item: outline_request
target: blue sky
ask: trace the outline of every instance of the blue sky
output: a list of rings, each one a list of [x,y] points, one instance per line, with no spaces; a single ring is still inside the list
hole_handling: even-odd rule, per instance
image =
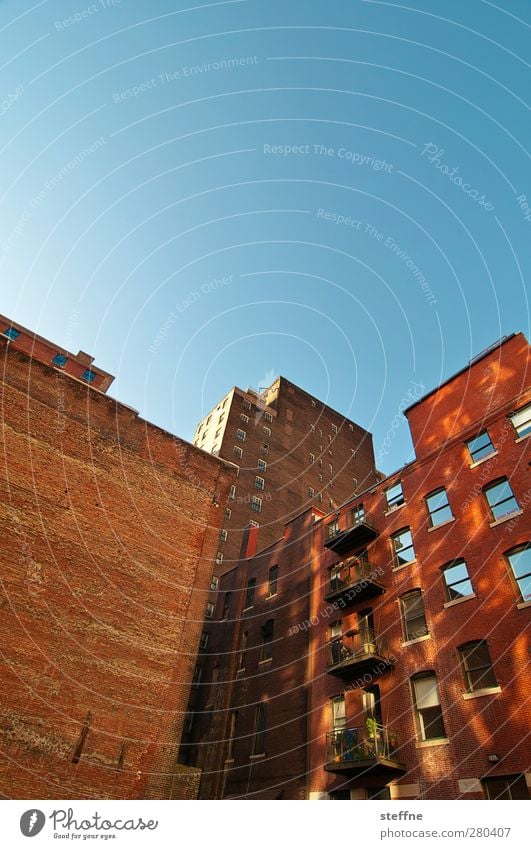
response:
[[[99,365],[117,376],[111,393],[172,432],[191,439],[196,421],[233,385],[260,387],[281,373],[373,432],[380,467],[388,473],[410,458],[411,445],[405,421],[396,429],[396,412],[423,387],[426,392],[502,335],[521,329],[529,336],[528,280],[531,227],[531,184],[526,143],[529,137],[529,2],[515,0],[497,4],[480,0],[418,0],[414,3],[251,0],[198,4],[175,2],[4,0],[0,4],[1,67],[0,144],[2,195],[0,206],[1,311],[64,346],[91,352]]]

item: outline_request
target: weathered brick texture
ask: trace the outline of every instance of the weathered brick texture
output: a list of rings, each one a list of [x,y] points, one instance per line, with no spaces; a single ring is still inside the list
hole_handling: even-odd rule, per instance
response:
[[[197,794],[198,774],[175,768],[223,510],[233,472],[223,463],[138,417],[134,411],[2,343],[0,510],[1,597],[0,602],[0,794],[15,798],[144,798],[193,797]]]

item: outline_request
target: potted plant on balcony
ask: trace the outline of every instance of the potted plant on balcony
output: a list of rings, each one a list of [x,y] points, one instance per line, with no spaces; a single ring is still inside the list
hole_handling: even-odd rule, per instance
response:
[[[379,724],[374,716],[367,716],[365,719],[365,725],[367,741],[367,752],[369,756],[375,756],[377,748],[377,741],[379,738]]]

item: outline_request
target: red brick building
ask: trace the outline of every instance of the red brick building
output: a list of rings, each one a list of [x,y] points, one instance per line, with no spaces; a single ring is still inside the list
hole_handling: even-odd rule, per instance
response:
[[[0,794],[5,798],[193,798],[197,795],[198,773],[176,763],[223,513],[234,471],[226,464],[140,418],[137,412],[104,394],[113,379],[84,354],[72,355],[4,318],[0,342],[2,370],[0,504]]]
[[[529,619],[531,608],[530,450],[531,408],[529,345],[521,333],[503,340],[407,410],[417,459],[324,518],[310,509],[286,525],[283,539],[222,577],[216,617],[224,622],[204,650],[223,664],[223,684],[202,681],[206,693],[223,692],[218,703],[207,695],[212,734],[193,738],[204,771],[201,795],[207,797],[359,799],[382,798],[527,798],[531,777],[529,657]]]

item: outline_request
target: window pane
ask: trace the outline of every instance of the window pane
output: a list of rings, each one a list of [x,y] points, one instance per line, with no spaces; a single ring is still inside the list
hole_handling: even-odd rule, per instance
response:
[[[415,555],[411,531],[408,529],[396,534],[393,538],[393,542],[396,555],[397,565],[400,565],[411,562],[415,559]]]
[[[440,704],[437,683],[435,676],[428,676],[415,679],[413,683],[414,685],[416,705],[418,709],[431,708]]]
[[[492,511],[494,518],[498,519],[519,509],[518,504],[513,494],[509,481],[505,480],[498,483],[486,490],[487,499]]]
[[[513,425],[517,431],[519,437],[523,436],[531,432],[531,403],[516,413],[512,418]]]
[[[473,588],[472,584],[470,580],[466,580],[464,581],[455,583],[450,587],[448,587],[448,595],[450,600],[454,600],[458,598],[462,598],[473,594]]]
[[[445,730],[440,706],[429,708],[421,710],[421,720],[423,735],[425,740],[444,738],[445,736]]]
[[[476,462],[492,453],[495,450],[487,431],[485,431],[476,437],[468,442],[468,447],[473,461]]]
[[[389,507],[398,506],[403,503],[404,503],[404,499],[401,481],[386,491],[387,503]]]
[[[531,575],[531,547],[528,547],[512,554],[508,558],[516,578],[525,577]]]

